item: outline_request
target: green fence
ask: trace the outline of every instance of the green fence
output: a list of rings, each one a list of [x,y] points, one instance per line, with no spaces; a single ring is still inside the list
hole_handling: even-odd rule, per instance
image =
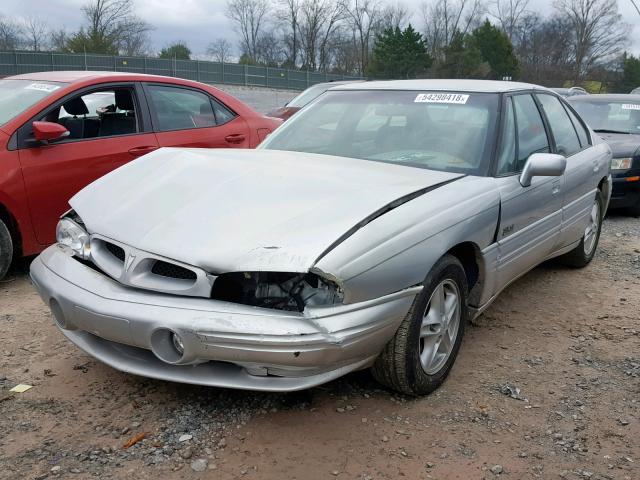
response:
[[[215,83],[299,90],[303,90],[314,84],[329,81],[358,79],[354,77],[325,73],[256,66],[193,60],[181,60],[144,57],[115,56],[86,54],[69,54],[42,52],[8,51],[10,52],[0,52],[0,77],[42,71],[81,70],[129,72],[170,76],[194,80],[206,83]]]

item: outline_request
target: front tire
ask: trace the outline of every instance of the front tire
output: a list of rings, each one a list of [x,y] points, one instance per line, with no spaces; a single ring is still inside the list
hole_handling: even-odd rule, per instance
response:
[[[4,222],[0,219],[0,280],[5,276],[11,264],[13,256],[13,251],[14,249],[12,239],[9,231],[7,227]]]
[[[562,261],[567,265],[577,268],[582,268],[588,265],[595,255],[601,231],[602,221],[604,215],[603,208],[604,203],[599,189],[596,194],[590,215],[589,222],[579,243],[575,248],[561,257]]]
[[[373,377],[381,383],[404,394],[413,395],[425,395],[435,390],[445,379],[449,373],[457,356],[463,336],[468,317],[467,296],[467,281],[464,268],[457,258],[447,254],[436,263],[423,282],[424,288],[414,301],[409,311],[394,336],[385,347],[372,368]]]

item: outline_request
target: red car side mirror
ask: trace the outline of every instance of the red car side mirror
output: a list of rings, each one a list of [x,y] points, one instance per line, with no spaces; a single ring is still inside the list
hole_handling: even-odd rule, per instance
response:
[[[70,132],[63,126],[57,123],[40,121],[34,121],[32,125],[35,139],[38,141],[45,142],[55,141],[68,136]]]

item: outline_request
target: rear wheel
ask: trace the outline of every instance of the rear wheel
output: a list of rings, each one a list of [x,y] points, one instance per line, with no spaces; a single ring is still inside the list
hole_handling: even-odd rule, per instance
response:
[[[0,219],[0,279],[4,278],[11,264],[13,256],[13,244],[11,236],[9,231],[7,227],[4,222]]]
[[[596,251],[600,235],[603,215],[603,202],[601,192],[598,190],[591,209],[589,220],[579,244],[572,250],[561,257],[562,261],[567,265],[579,268],[584,267],[590,263],[594,256]]]
[[[447,377],[458,354],[468,316],[467,299],[467,283],[464,269],[458,259],[450,255],[445,255],[432,269],[423,282],[424,289],[416,298],[411,308],[392,339],[388,343],[372,368],[373,375],[381,383],[400,392],[411,395],[425,395],[436,389]]]

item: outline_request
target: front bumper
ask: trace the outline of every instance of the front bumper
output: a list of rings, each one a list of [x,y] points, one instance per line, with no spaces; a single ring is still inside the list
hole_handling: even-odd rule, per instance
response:
[[[640,170],[638,168],[625,171],[617,171],[613,173],[613,178],[612,193],[610,205],[611,208],[620,208],[631,207],[640,204],[640,180],[630,180],[640,176]]]
[[[127,287],[81,263],[55,245],[45,250],[31,265],[31,278],[44,302],[50,306],[57,324],[65,336],[90,355],[119,370],[147,377],[201,385],[268,391],[290,391],[304,389],[330,381],[352,371],[369,366],[395,332],[421,287],[416,287],[373,300],[350,305],[309,309],[303,313],[278,311],[200,298],[175,296]],[[184,356],[173,354],[166,335],[171,333],[178,333],[184,345]]]

